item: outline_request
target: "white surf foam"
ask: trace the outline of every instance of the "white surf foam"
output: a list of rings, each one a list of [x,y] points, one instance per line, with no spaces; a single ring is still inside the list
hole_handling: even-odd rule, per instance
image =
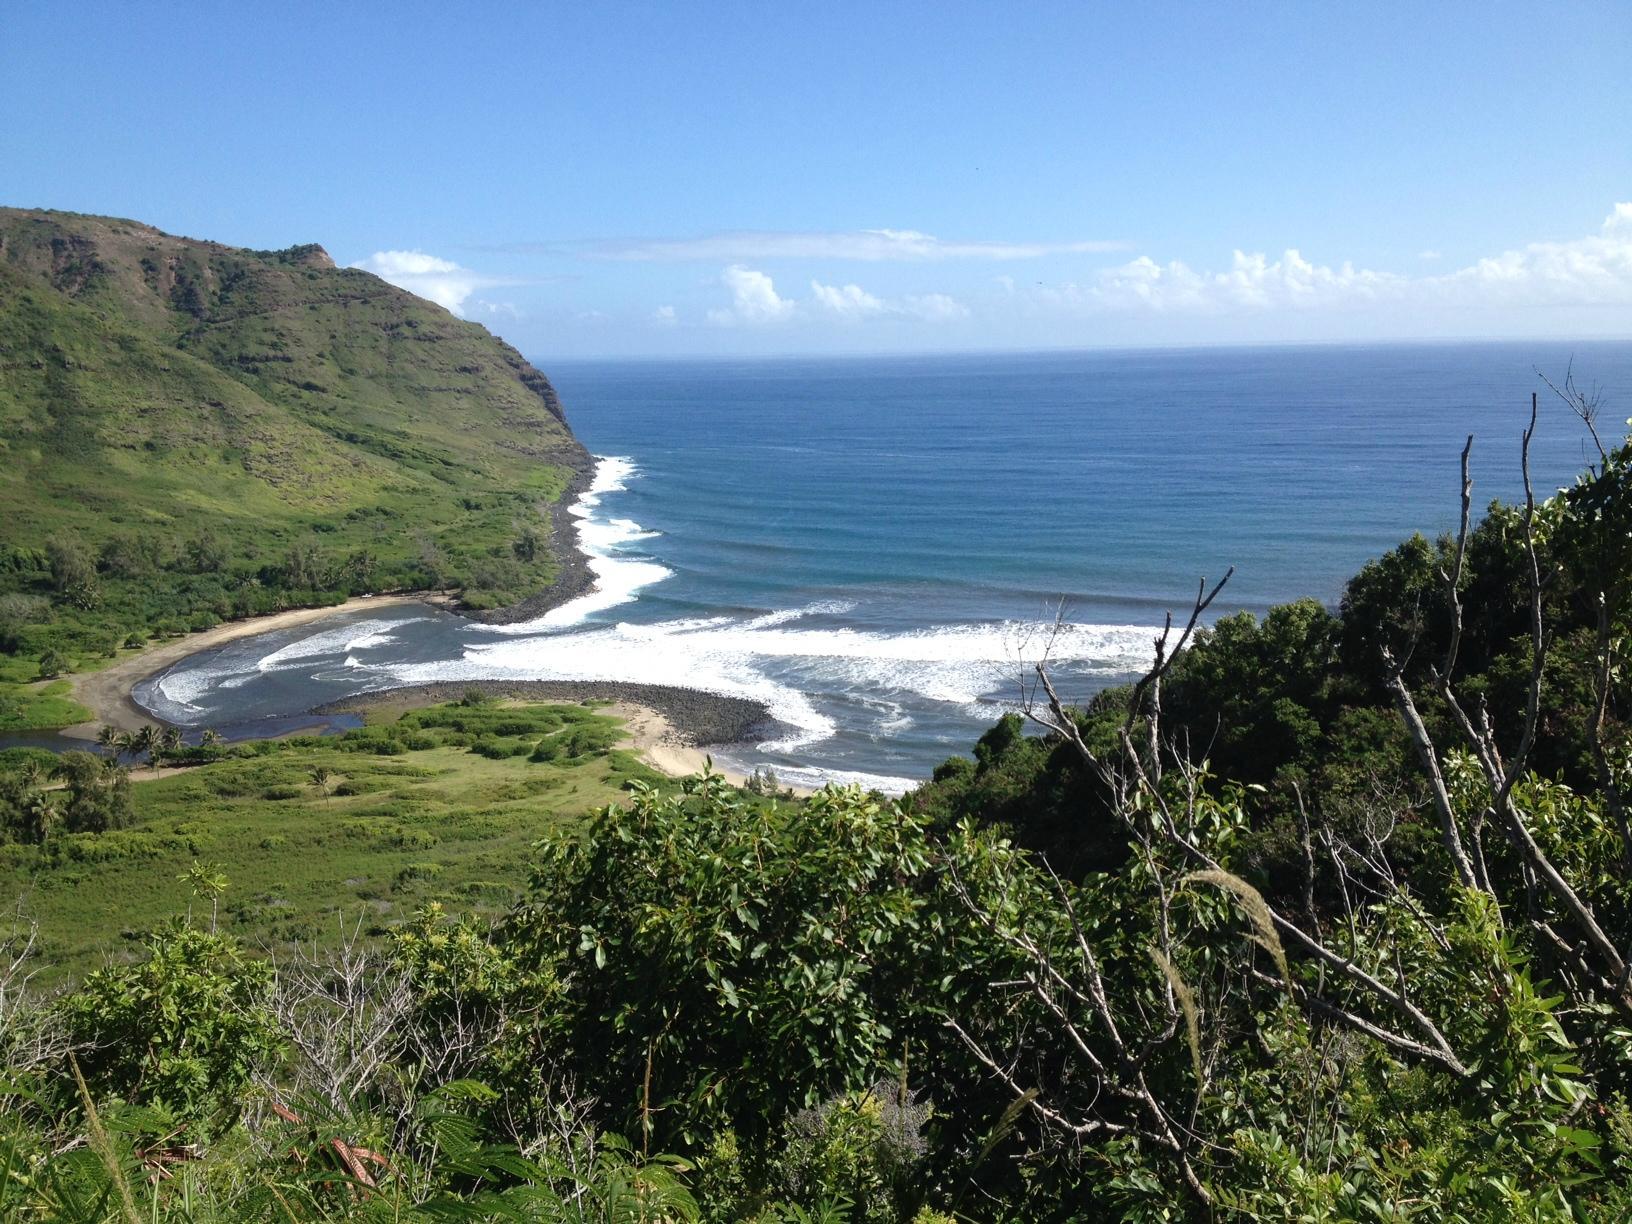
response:
[[[895,634],[849,628],[801,629],[787,626],[807,609],[796,609],[766,628],[768,618],[711,617],[652,624],[617,623],[568,634],[536,632],[468,646],[459,659],[386,667],[402,685],[477,679],[527,678],[648,683],[701,689],[763,702],[793,733],[760,746],[767,751],[791,751],[833,736],[837,724],[803,690],[909,695],[966,708],[979,705],[985,695],[1017,687],[1048,641],[1050,658],[1077,671],[1132,672],[1147,665],[1152,630],[1145,626],[1054,626],[1012,622],[942,627]],[[771,676],[769,666],[785,673],[785,680]]]
[[[639,471],[631,460],[618,456],[599,456],[590,486],[567,511],[574,517],[577,540],[595,580],[592,590],[551,610],[537,619],[508,626],[490,626],[496,632],[526,634],[581,625],[591,615],[636,600],[640,591],[673,575],[671,570],[647,558],[624,555],[630,544],[659,536],[627,518],[601,519],[596,515],[606,494],[624,491]]]
[[[754,618],[742,624],[743,629],[761,629],[774,627],[806,616],[819,614],[838,615],[854,610],[858,605],[853,600],[822,600],[797,608],[774,611]]]
[[[156,681],[150,693],[161,703],[155,712],[172,721],[187,723],[191,716],[208,710],[199,700],[217,689],[239,689],[265,673],[306,668],[312,660],[329,655],[342,655],[346,669],[371,671],[371,664],[360,659],[355,652],[387,647],[400,640],[394,630],[404,625],[425,621],[426,616],[400,619],[369,619],[313,632],[254,660],[246,669],[232,649],[200,666],[185,660]],[[245,642],[253,648],[254,638]]]
[[[837,769],[797,766],[781,766],[773,764],[767,766],[775,774],[779,783],[816,789],[829,784],[861,786],[865,790],[876,790],[888,796],[899,796],[921,785],[924,780]]]
[[[371,649],[394,643],[399,640],[397,634],[389,632],[370,632],[354,639],[347,643],[346,648],[348,653],[364,649]],[[414,623],[428,618],[413,618],[405,621],[394,622],[395,625]]]
[[[342,655],[395,641],[395,636],[390,631],[402,625],[422,621],[429,618],[417,617],[404,620],[369,619],[315,632],[291,642],[259,659],[254,668],[260,672],[282,670],[303,665],[306,660],[332,654]]]
[[[211,689],[214,679],[209,673],[202,671],[177,670],[167,673],[159,678],[153,686],[152,693],[165,703],[158,712],[172,721],[185,721],[186,712],[198,712],[203,708],[195,702]]]

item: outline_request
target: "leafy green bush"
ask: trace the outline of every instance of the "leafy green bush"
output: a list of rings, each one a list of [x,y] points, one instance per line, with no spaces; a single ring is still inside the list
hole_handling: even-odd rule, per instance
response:
[[[751,806],[714,775],[688,780],[676,796],[635,783],[627,808],[614,806],[596,815],[586,836],[569,835],[548,842],[529,899],[506,921],[497,939],[526,965],[549,970],[566,985],[574,1051],[592,1056],[619,1129],[638,1130],[644,1116],[668,1142],[694,1143],[712,1127],[725,1126],[758,1143],[791,1113],[840,1092],[868,1087],[906,1042],[939,1023],[916,1011],[911,978],[935,961],[941,939],[927,924],[921,881],[930,864],[923,826],[896,808],[854,790],[825,792],[798,808]],[[644,1099],[659,1113],[624,1112]]]
[[[274,975],[268,963],[245,957],[232,940],[178,923],[150,937],[141,963],[95,971],[61,1003],[61,1015],[80,1056],[86,1080],[97,1092],[164,1109],[200,1138],[222,1133],[242,1112],[250,1076],[273,1061],[282,1044],[268,1005]]]
[[[396,875],[394,886],[399,891],[416,883],[435,880],[442,874],[442,868],[438,863],[411,863],[399,870]]]

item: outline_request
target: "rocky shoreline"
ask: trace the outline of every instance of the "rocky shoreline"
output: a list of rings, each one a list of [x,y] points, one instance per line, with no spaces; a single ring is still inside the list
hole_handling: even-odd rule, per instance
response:
[[[658,713],[671,726],[677,740],[688,746],[701,748],[754,742],[774,735],[780,725],[761,702],[703,691],[660,685],[621,682],[472,680],[387,689],[346,698],[314,707],[312,714],[355,713],[390,705],[408,707],[457,701],[473,688],[494,699],[571,703],[602,701],[637,705]]]
[[[576,518],[569,512],[593,482],[598,461],[589,456],[587,463],[577,469],[560,498],[550,506],[550,548],[559,565],[556,577],[548,586],[507,607],[483,611],[474,611],[456,608],[459,615],[481,623],[507,625],[536,619],[558,606],[589,592],[594,587],[595,577],[589,566],[589,557],[579,547],[576,530]]]

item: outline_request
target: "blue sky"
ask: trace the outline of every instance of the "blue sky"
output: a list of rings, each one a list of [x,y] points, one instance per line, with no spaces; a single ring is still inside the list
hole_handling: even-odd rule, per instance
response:
[[[1632,3],[942,4],[87,4],[10,0],[0,11],[0,203],[134,216],[172,232],[262,248],[314,241],[495,329],[531,356],[840,352],[1411,338],[1632,336]]]

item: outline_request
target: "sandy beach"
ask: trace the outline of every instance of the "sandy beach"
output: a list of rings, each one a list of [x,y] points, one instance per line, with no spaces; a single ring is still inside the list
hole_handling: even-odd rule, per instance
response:
[[[627,731],[625,745],[639,752],[644,759],[656,769],[672,777],[685,777],[700,773],[709,765],[709,753],[694,744],[663,715],[647,706],[619,700],[605,711],[623,720]],[[745,786],[749,779],[739,772],[715,765],[713,769],[734,786]],[[783,787],[795,795],[808,796],[815,793],[811,788]]]
[[[609,701],[609,712],[623,720],[629,732],[624,745],[640,753],[656,770],[678,778],[702,772],[709,759],[707,747],[744,741],[769,718],[765,708],[756,703],[705,692],[661,686],[540,680],[423,686],[371,693],[317,707],[314,713],[414,707],[458,698],[474,686],[502,699],[545,701]],[[189,656],[241,638],[309,624],[344,613],[424,603],[449,609],[451,599],[426,593],[358,597],[336,606],[295,610],[224,624],[205,631],[151,645],[96,672],[72,677],[73,697],[93,713],[92,720],[61,729],[62,735],[91,741],[105,724],[129,731],[160,720],[133,701],[134,686]],[[735,786],[748,782],[744,774],[716,767]]]
[[[237,639],[310,623],[345,612],[424,603],[447,608],[453,601],[434,593],[362,596],[334,606],[300,609],[221,624],[211,629],[153,644],[96,672],[77,674],[71,678],[72,697],[92,712],[92,720],[61,729],[61,735],[92,740],[102,725],[111,725],[125,731],[160,721],[132,701],[131,693],[136,684],[187,657]]]

